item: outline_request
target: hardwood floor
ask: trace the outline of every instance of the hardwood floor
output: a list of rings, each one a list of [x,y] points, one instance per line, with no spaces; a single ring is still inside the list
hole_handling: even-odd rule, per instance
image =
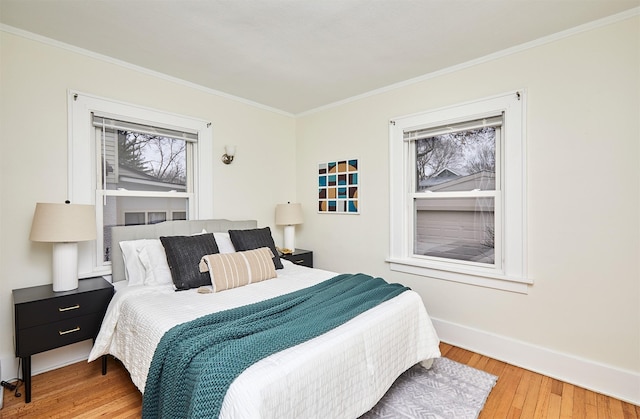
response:
[[[640,418],[640,407],[587,390],[456,347],[441,343],[442,354],[448,358],[498,376],[498,382],[490,394],[483,410],[479,419],[522,418],[574,418],[625,419]],[[4,390],[4,407],[0,412],[0,418],[94,418],[98,417],[119,418],[138,418],[141,414],[141,395],[132,383],[126,370],[118,361],[110,358],[108,374],[102,377],[99,360],[90,364],[82,362],[32,377],[32,402],[25,405],[23,396],[17,399],[11,391]]]
[[[509,418],[573,418],[623,419],[640,418],[640,407],[551,378],[486,357],[466,350],[442,343],[441,348],[442,355],[450,359],[490,373],[499,377],[496,385],[491,392],[478,419]]]

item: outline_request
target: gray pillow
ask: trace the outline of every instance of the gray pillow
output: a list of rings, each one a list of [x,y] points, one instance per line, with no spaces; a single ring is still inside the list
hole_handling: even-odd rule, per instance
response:
[[[265,228],[241,230],[228,230],[230,238],[237,252],[238,251],[245,251],[257,249],[263,247],[269,247],[274,255],[273,260],[275,269],[284,269],[270,231],[270,227],[263,227]]]
[[[215,239],[212,233],[189,236],[172,236],[160,237],[164,249],[174,285],[177,290],[184,290],[192,288],[197,288],[204,285],[212,285],[209,273],[201,273],[199,269],[199,263],[202,257],[206,255],[219,253]]]

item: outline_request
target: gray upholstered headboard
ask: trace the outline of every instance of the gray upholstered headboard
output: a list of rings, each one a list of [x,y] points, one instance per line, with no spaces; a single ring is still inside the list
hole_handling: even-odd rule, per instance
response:
[[[125,279],[125,271],[123,258],[119,242],[128,240],[149,239],[159,238],[161,236],[189,235],[201,232],[204,228],[208,233],[219,232],[227,232],[228,230],[235,229],[239,230],[257,228],[257,220],[243,220],[235,221],[223,219],[213,219],[211,220],[194,220],[170,221],[148,225],[124,226],[118,226],[112,227],[111,251],[112,253],[112,282],[121,281]]]

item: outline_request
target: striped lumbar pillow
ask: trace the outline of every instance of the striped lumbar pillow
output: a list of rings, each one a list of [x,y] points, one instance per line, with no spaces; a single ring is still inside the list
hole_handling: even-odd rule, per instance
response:
[[[203,256],[199,264],[200,272],[205,272],[209,271],[213,288],[213,292],[218,292],[224,290],[238,287],[276,277],[275,267],[273,261],[273,253],[267,246],[262,248],[241,252],[221,254],[214,254]]]

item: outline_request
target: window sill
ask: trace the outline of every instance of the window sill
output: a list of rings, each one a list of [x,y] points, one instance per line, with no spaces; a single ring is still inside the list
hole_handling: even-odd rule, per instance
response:
[[[506,291],[527,294],[529,287],[533,282],[527,279],[515,278],[510,276],[484,272],[467,269],[445,270],[441,268],[432,266],[422,261],[417,261],[413,259],[390,258],[386,260],[390,265],[390,270],[422,276],[478,286]]]

